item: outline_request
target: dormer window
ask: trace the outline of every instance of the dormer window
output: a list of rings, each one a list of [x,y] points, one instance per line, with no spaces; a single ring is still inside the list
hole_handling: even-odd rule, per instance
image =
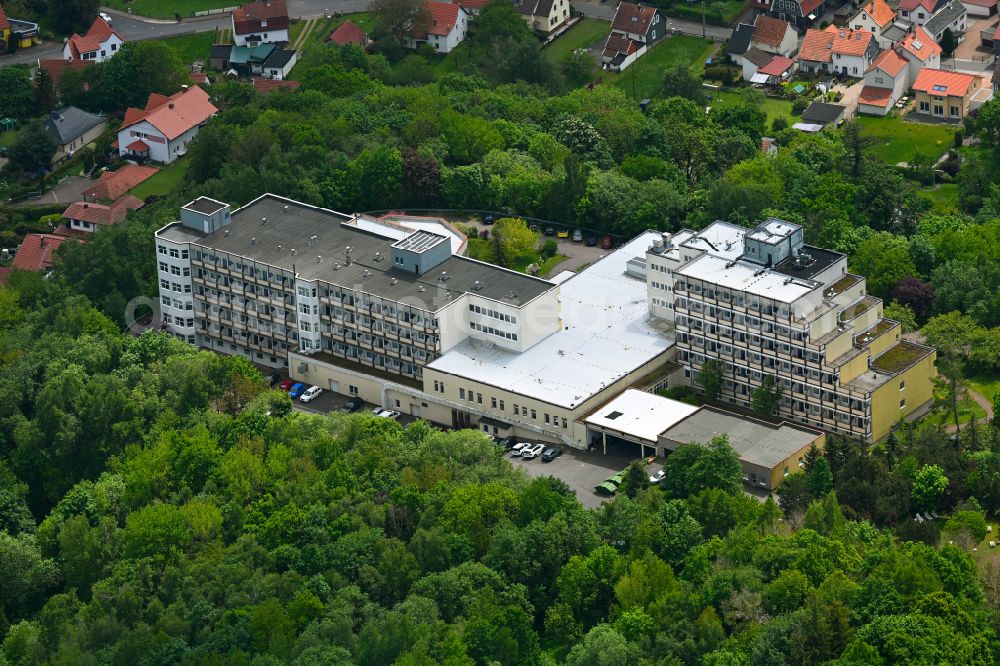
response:
[[[261,28],[266,28],[267,26],[267,20],[261,20]]]

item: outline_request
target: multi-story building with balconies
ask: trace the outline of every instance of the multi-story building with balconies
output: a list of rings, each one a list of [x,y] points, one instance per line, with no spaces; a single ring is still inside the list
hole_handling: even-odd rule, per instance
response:
[[[801,226],[770,218],[752,230],[719,221],[699,232],[686,230],[658,238],[646,253],[649,307],[653,314],[675,322],[678,360],[693,382],[707,359],[721,360],[724,377],[721,399],[743,406],[751,405],[751,394],[771,375],[784,393],[777,413],[782,417],[867,441],[882,439],[899,420],[932,401],[935,350],[902,339],[900,323],[883,317],[881,300],[867,294],[865,278],[848,272],[846,255],[804,244]]]

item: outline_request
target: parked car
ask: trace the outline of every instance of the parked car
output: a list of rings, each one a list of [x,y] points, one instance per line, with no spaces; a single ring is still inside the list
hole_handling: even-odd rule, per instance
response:
[[[572,242],[583,242],[583,235],[581,230],[577,229],[573,231],[572,238]]]
[[[602,238],[601,245],[601,249],[611,249],[613,244],[610,236],[606,235]]]
[[[397,419],[401,416],[400,412],[393,410],[382,410],[378,415],[379,417],[393,419]]]
[[[556,234],[554,227],[550,226],[546,226],[544,230],[544,235],[547,236],[555,236]]]
[[[540,455],[546,448],[544,444],[531,444],[521,450],[521,457],[524,459],[532,459]]]
[[[665,470],[661,469],[649,477],[649,483],[656,484],[662,481],[665,477]]]
[[[518,443],[516,437],[512,436],[507,436],[500,439],[498,443],[506,450],[510,450]]]
[[[104,12],[99,12],[99,16],[109,25],[107,26],[112,26],[113,22],[113,21],[112,17],[108,14]]]
[[[484,217],[484,224],[488,226],[493,224],[494,222],[494,216],[491,214],[486,214]]]
[[[542,462],[549,462],[562,455],[562,449],[559,447],[551,447],[544,450],[542,454]]]
[[[570,233],[568,229],[563,228],[558,230],[557,235],[558,238],[563,239],[569,238]]]
[[[268,378],[270,387],[274,387],[279,384],[282,380],[280,373],[272,373]]]
[[[281,390],[287,392],[290,390],[295,383],[293,380],[288,379],[281,381],[278,387]]]
[[[289,390],[289,397],[293,399],[298,399],[303,393],[307,387],[304,383],[294,383]]]
[[[303,392],[299,399],[302,402],[307,403],[313,400],[321,394],[323,390],[321,387],[313,385],[311,386]]]
[[[359,411],[364,405],[364,401],[359,397],[356,396],[351,398],[346,402],[342,408],[342,412],[351,413]]]
[[[586,242],[586,246],[593,247],[597,245],[598,241],[597,237],[594,235],[588,235]]]
[[[528,447],[531,446],[531,442],[518,442],[511,447],[511,453],[514,458],[520,456],[523,450]]]

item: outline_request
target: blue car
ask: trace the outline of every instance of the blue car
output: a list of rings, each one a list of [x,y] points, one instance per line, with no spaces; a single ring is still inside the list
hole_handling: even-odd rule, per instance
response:
[[[299,398],[302,394],[306,388],[306,385],[302,383],[295,383],[289,391],[290,398],[294,400]]]

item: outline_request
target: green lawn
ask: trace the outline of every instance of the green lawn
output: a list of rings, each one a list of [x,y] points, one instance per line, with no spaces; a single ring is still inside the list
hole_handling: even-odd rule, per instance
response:
[[[790,127],[795,121],[791,113],[791,100],[765,98],[760,107],[767,115],[767,130],[770,131],[770,127],[775,118],[782,117],[788,121]],[[738,92],[731,90],[719,92],[705,91],[712,95],[711,106],[722,108],[738,103],[743,99]]]
[[[558,65],[566,55],[579,48],[589,48],[598,43],[603,43],[607,38],[610,31],[610,24],[606,21],[589,18],[585,18],[542,50],[543,57],[551,63]]]
[[[539,276],[547,278],[554,268],[568,258],[564,255],[558,254],[550,258],[541,262],[540,265]]]
[[[8,131],[0,133],[0,147],[8,147],[12,146],[16,143],[18,135],[18,131]]]
[[[705,61],[710,55],[715,47],[713,42],[690,36],[676,36],[659,43],[653,47],[642,57],[621,73],[606,72],[601,74],[605,82],[615,85],[630,94],[634,93],[635,99],[639,100],[656,96],[660,88],[665,70],[681,65],[687,65],[693,73],[700,75],[704,68]]]
[[[189,166],[189,161],[182,158],[171,165],[161,168],[160,172],[151,177],[131,190],[130,194],[138,198],[143,199],[152,195],[164,195],[175,190],[184,176]]]
[[[176,50],[182,62],[187,66],[197,60],[207,63],[209,58],[212,44],[216,43],[219,36],[216,32],[206,32],[169,38],[162,41]]]
[[[135,15],[157,18],[174,18],[174,13],[179,13],[183,17],[188,17],[199,11],[229,7],[242,4],[233,0],[134,0],[130,2],[123,0],[106,0],[105,4],[110,7],[125,12],[129,7]]]
[[[981,395],[987,399],[992,401],[994,395],[1000,392],[1000,377],[984,376],[976,376],[965,379],[966,383],[970,389]]]
[[[958,185],[954,183],[945,183],[923,190],[920,195],[930,201],[932,206],[932,211],[937,213],[946,214],[954,213],[958,211]]]
[[[986,412],[980,405],[970,398],[966,398],[959,403],[959,424],[967,423],[973,415],[978,420],[986,416]],[[932,423],[946,426],[950,425],[954,426],[954,417],[949,407],[945,408],[926,417],[926,421]]]
[[[918,153],[927,157],[934,161],[954,145],[955,127],[946,125],[935,125],[907,122],[896,116],[884,117],[856,116],[867,135],[874,138],[875,142],[869,150],[889,165],[909,161]]]

